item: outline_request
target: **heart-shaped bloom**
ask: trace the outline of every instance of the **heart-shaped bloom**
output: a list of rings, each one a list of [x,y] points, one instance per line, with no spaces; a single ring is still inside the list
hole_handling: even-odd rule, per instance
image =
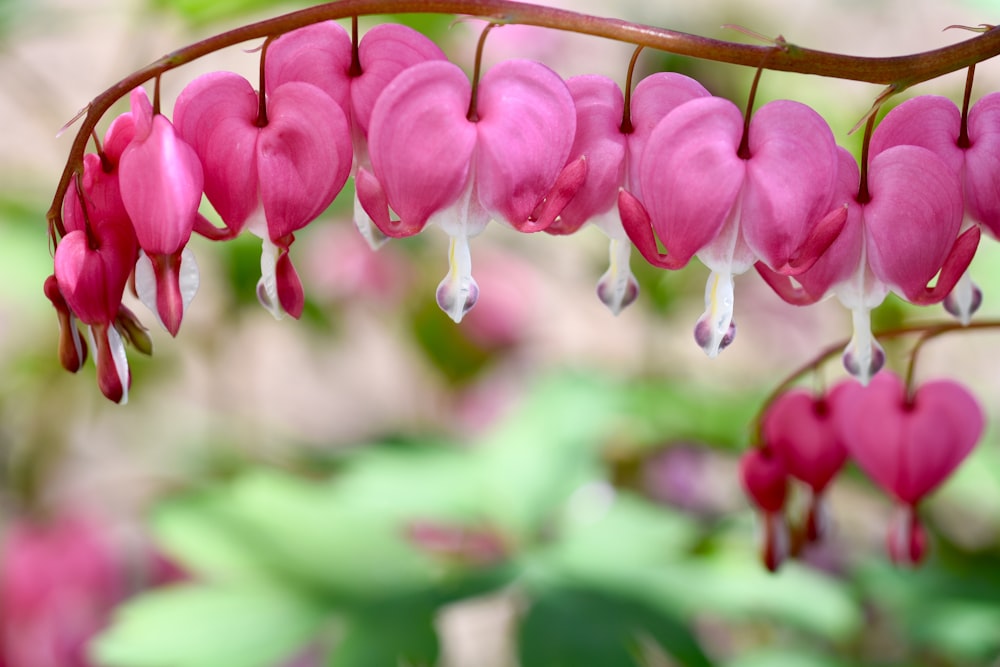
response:
[[[788,487],[788,473],[783,460],[769,447],[755,447],[746,451],[740,459],[740,475],[743,488],[753,503],[761,511],[763,522],[762,545],[762,558],[765,565],[771,572],[775,571],[789,554],[790,542],[784,511]]]
[[[884,353],[871,335],[870,311],[881,303],[890,289],[915,304],[925,305],[942,301],[965,271],[978,245],[979,231],[975,227],[958,236],[963,214],[957,178],[942,160],[925,148],[900,145],[885,150],[871,158],[868,174],[869,201],[862,202],[850,192],[856,190],[860,172],[852,156],[841,148],[837,198],[847,198],[847,220],[837,240],[809,270],[795,277],[800,286],[793,286],[787,278],[758,263],[757,269],[783,299],[798,306],[816,302],[831,290],[853,314],[854,334],[844,356],[845,367],[863,383],[876,373],[884,362]],[[927,285],[937,274],[938,278],[933,289]]]
[[[661,268],[680,269],[695,255],[712,271],[706,287],[706,311],[695,328],[695,338],[710,357],[715,355],[733,340],[733,275],[747,271],[757,260],[786,275],[806,270],[833,241],[844,223],[843,202],[832,200],[837,173],[836,147],[831,130],[816,112],[797,102],[780,100],[764,105],[752,118],[744,145],[744,117],[733,103],[717,97],[704,97],[682,104],[664,117],[653,131],[642,154],[638,176],[641,200],[624,191],[618,198],[623,224],[629,236],[646,259]],[[654,230],[668,252],[659,253]]]
[[[259,98],[249,81],[232,72],[213,72],[195,79],[182,91],[175,106],[175,124],[182,138],[194,148],[204,169],[206,195],[234,235],[246,225],[263,240],[262,277],[257,289],[261,301],[277,318],[283,310],[297,318],[302,312],[304,297],[301,284],[287,254],[295,233],[325,211],[347,181],[351,164],[351,142],[348,122],[341,108],[319,88],[308,83],[292,82],[274,88],[266,99],[266,122],[259,119]]]
[[[845,444],[856,462],[881,488],[907,510],[905,519],[893,527],[897,534],[890,541],[895,556],[909,553],[918,557],[908,559],[915,562],[922,553],[917,547],[920,536],[913,528],[913,513],[919,502],[938,487],[970,453],[980,438],[984,427],[984,413],[976,400],[962,385],[950,380],[931,381],[920,385],[909,398],[903,381],[894,374],[883,372],[876,375],[867,386],[852,383],[848,389],[838,394],[834,408],[837,427]]]
[[[341,25],[332,20],[304,27],[281,36],[268,46],[265,65],[265,82],[267,95],[286,83],[296,81],[313,84],[323,90],[339,105],[350,122],[355,169],[362,167],[371,170],[367,137],[372,112],[379,95],[399,73],[418,63],[433,60],[445,60],[445,55],[437,45],[427,37],[404,25],[387,23],[378,25],[367,31],[358,44],[356,61],[351,37]],[[372,249],[379,247],[387,238],[374,227],[355,195],[354,222]]]
[[[762,420],[763,440],[783,462],[789,474],[805,483],[812,493],[807,523],[807,537],[811,540],[819,539],[825,531],[826,523],[822,500],[823,492],[845,463],[848,455],[846,447],[841,440],[833,418],[832,407],[836,402],[835,395],[843,390],[839,384],[828,396],[816,396],[804,389],[794,389],[782,394],[769,407]]]
[[[122,200],[119,182],[119,165],[122,154],[134,137],[134,123],[131,112],[115,118],[106,135],[102,154],[85,154],[83,173],[76,188],[70,188],[63,202],[63,217],[66,233],[57,245],[54,258],[56,288],[72,319],[64,323],[64,315],[60,313],[61,327],[64,334],[69,331],[78,364],[70,364],[71,371],[78,369],[83,360],[85,346],[72,320],[77,318],[89,327],[95,345],[99,386],[107,398],[125,404],[130,378],[123,340],[116,327],[122,307],[121,303],[126,284],[134,268],[138,249],[135,232]],[[58,297],[53,301],[59,311]]]
[[[630,102],[630,120],[623,128],[624,96],[614,80],[598,75],[584,75],[571,78],[566,82],[576,106],[576,134],[569,162],[585,157],[587,162],[587,174],[583,184],[555,222],[544,231],[553,234],[571,234],[588,222],[595,223],[610,239],[610,267],[598,283],[597,292],[600,299],[616,314],[635,299],[639,288],[629,268],[631,244],[622,226],[617,206],[618,192],[623,188],[638,196],[640,185],[635,177],[642,149],[656,124],[675,107],[692,99],[710,95],[698,81],[676,73],[657,73],[643,79],[636,87]]]
[[[415,65],[388,86],[375,104],[369,129],[369,145],[373,171],[359,168],[356,186],[360,202],[382,232],[391,237],[415,235],[429,223],[438,224],[451,238],[450,271],[437,290],[438,305],[456,322],[474,305],[479,290],[472,277],[468,239],[482,231],[491,219],[502,221],[522,232],[540,231],[550,225],[584,180],[586,167],[584,159],[566,165],[576,128],[573,100],[565,84],[552,70],[537,62],[513,59],[494,67],[480,80],[474,113],[468,118],[472,88],[463,70],[448,62],[434,61]],[[400,217],[397,221],[390,220],[389,207]]]
[[[192,148],[182,140],[169,120],[154,110],[144,90],[137,87],[130,96],[132,118],[135,125],[135,137],[124,150],[121,158],[119,179],[124,206],[133,224],[138,242],[143,251],[136,266],[136,287],[140,297],[156,314],[166,329],[175,336],[179,329],[184,312],[197,289],[198,273],[192,254],[184,250],[195,224],[203,191],[203,171],[198,157]]]
[[[984,97],[969,109],[966,134],[963,138],[961,113],[953,101],[943,97],[927,95],[910,99],[892,110],[881,122],[872,140],[871,151],[877,153],[896,145],[917,145],[931,150],[947,164],[959,179],[964,203],[965,219],[962,226],[963,230],[975,224],[982,225],[995,236],[1000,236],[1000,190],[995,186],[1000,178],[1000,94],[995,93]],[[981,302],[983,296],[966,273],[944,301],[945,308],[966,325]]]

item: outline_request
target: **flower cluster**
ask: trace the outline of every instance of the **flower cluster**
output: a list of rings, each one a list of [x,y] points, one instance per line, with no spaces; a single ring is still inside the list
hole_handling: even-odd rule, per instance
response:
[[[263,240],[258,298],[276,316],[302,314],[305,293],[289,255],[296,233],[319,216],[354,176],[356,225],[372,248],[437,224],[450,238],[449,271],[437,289],[437,303],[457,323],[478,299],[468,241],[495,220],[522,232],[571,233],[591,222],[611,238],[610,268],[598,282],[597,295],[616,314],[635,299],[639,288],[628,266],[633,243],[649,263],[674,271],[697,256],[709,269],[705,312],[694,327],[696,342],[712,357],[734,340],[734,277],[754,267],[785,301],[806,305],[834,293],[854,314],[855,334],[843,357],[847,370],[865,382],[879,370],[885,357],[870,331],[870,312],[891,290],[918,305],[941,302],[966,324],[982,297],[965,273],[983,228],[1000,233],[1000,123],[1000,94],[986,96],[966,114],[944,98],[924,96],[897,107],[875,130],[861,165],[837,143],[823,117],[801,103],[781,99],[745,113],[688,77],[673,73],[651,74],[626,95],[613,80],[594,75],[564,80],[542,63],[512,59],[471,80],[427,38],[404,26],[387,24],[372,29],[360,40],[330,20],[268,38],[263,47],[260,90],[234,72],[216,72],[199,77],[182,90],[170,120],[140,87],[131,92],[131,110],[114,120],[97,152],[86,155],[63,202],[53,275],[45,285],[62,323],[60,359],[73,372],[82,365],[89,347],[76,322],[88,327],[102,392],[113,401],[126,402],[130,379],[124,343],[149,351],[149,335],[121,299],[128,284],[174,336],[198,287],[198,268],[186,244],[193,233],[224,241],[247,230]],[[214,227],[198,210],[204,194],[225,227]]]
[[[821,540],[827,533],[824,493],[848,459],[852,459],[899,507],[887,534],[886,547],[894,563],[917,564],[925,557],[928,542],[917,512],[920,502],[935,489],[957,468],[978,442],[984,427],[984,413],[973,396],[962,385],[950,380],[930,381],[910,392],[900,378],[888,371],[881,371],[865,386],[854,380],[844,380],[819,397],[803,389],[794,389],[780,395],[762,416],[760,445],[746,451],[741,461],[741,478],[746,492],[763,519],[762,555],[765,566],[774,571],[786,557],[799,551],[804,545]],[[805,519],[790,526],[786,516],[791,479],[800,481],[809,497]]]

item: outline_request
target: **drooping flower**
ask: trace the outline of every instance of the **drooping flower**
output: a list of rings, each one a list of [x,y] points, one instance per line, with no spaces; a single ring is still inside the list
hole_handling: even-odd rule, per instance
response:
[[[838,197],[847,197],[847,219],[841,233],[828,250],[809,270],[795,277],[798,287],[766,266],[756,265],[759,272],[783,299],[798,306],[813,303],[832,291],[853,314],[854,335],[843,356],[846,369],[864,383],[882,367],[885,355],[871,334],[870,315],[891,289],[915,304],[925,305],[942,301],[966,269],[975,252],[980,232],[975,227],[958,236],[963,211],[956,176],[934,153],[921,147],[900,145],[884,150],[871,159],[867,180],[868,201],[860,201],[854,192],[860,177],[857,164],[848,152],[840,148]],[[934,288],[927,285],[940,272]]]
[[[136,289],[144,303],[156,314],[165,328],[173,335],[177,334],[185,311],[197,290],[198,272],[193,255],[186,247],[196,220],[203,191],[203,174],[201,164],[193,149],[180,138],[171,122],[163,115],[155,112],[144,90],[137,87],[131,94],[131,112],[135,127],[135,137],[124,150],[121,158],[119,179],[123,204],[132,222],[142,252],[135,269]]]
[[[836,147],[831,130],[817,113],[804,105],[784,99],[766,104],[753,116],[744,138],[744,117],[734,104],[721,98],[707,97],[686,102],[664,117],[654,129],[643,152],[638,172],[641,199],[622,191],[618,201],[625,231],[644,257],[654,265],[669,269],[682,268],[695,255],[712,271],[706,286],[706,311],[695,326],[695,340],[713,358],[733,340],[733,276],[746,271],[758,260],[782,274],[797,274],[810,266],[836,237],[845,221],[844,202],[833,200],[837,171]],[[654,231],[668,252],[659,253]]]
[[[445,55],[433,41],[405,25],[386,23],[372,28],[361,38],[355,54],[351,37],[341,25],[332,20],[304,27],[281,36],[268,46],[265,65],[265,82],[267,95],[286,83],[296,81],[313,84],[321,89],[339,105],[349,120],[354,153],[354,176],[358,168],[371,169],[367,138],[372,111],[380,94],[398,74],[416,63],[434,60],[445,60]],[[355,195],[354,223],[373,250],[383,244],[386,238],[373,224]]]
[[[964,205],[963,231],[975,224],[983,225],[994,237],[1000,236],[1000,192],[996,185],[1000,175],[1000,94],[994,93],[979,100],[969,111],[964,136],[962,115],[955,103],[945,97],[926,95],[912,98],[890,111],[881,122],[872,140],[871,150],[875,154],[896,145],[915,145],[931,150],[948,165],[959,179]],[[965,272],[943,303],[946,309],[966,325],[981,303],[982,294]]]
[[[617,205],[618,191],[623,188],[638,196],[641,187],[637,177],[639,159],[646,141],[659,120],[677,106],[692,99],[710,95],[698,81],[676,73],[657,73],[645,78],[637,85],[631,98],[628,124],[623,127],[624,97],[618,85],[609,78],[597,75],[587,75],[570,78],[567,83],[576,107],[576,134],[569,161],[585,157],[587,161],[587,175],[583,184],[546,232],[553,234],[571,234],[588,222],[595,223],[610,239],[610,268],[599,280],[597,290],[599,297],[616,315],[636,298],[639,288],[629,268],[631,244],[622,226]]]
[[[789,554],[790,542],[784,511],[788,489],[788,473],[783,460],[771,449],[765,446],[751,448],[744,453],[740,460],[740,476],[743,488],[762,516],[762,560],[769,571],[775,572]]]
[[[893,525],[888,537],[890,553],[897,562],[917,563],[923,557],[925,539],[916,514],[918,504],[947,478],[971,452],[981,436],[984,426],[984,413],[976,400],[962,385],[950,380],[938,380],[922,384],[909,396],[902,380],[894,374],[881,372],[866,386],[851,382],[837,397],[834,408],[837,428],[852,457],[871,479],[901,506],[902,512]]]
[[[304,304],[303,289],[288,255],[294,232],[306,226],[327,208],[345,184],[351,168],[350,128],[341,108],[320,89],[308,83],[292,82],[274,88],[266,98],[266,117],[260,118],[260,100],[249,81],[232,72],[213,72],[195,79],[182,91],[175,106],[175,120],[179,135],[195,149],[204,169],[206,195],[234,235],[246,225],[263,240],[262,276],[258,286],[258,298],[277,318],[283,311],[299,318]]]
[[[63,203],[63,219],[66,233],[57,245],[54,258],[54,285],[46,285],[47,293],[59,311],[61,298],[70,315],[60,314],[61,330],[69,333],[74,355],[63,354],[64,360],[72,359],[66,367],[75,371],[82,364],[85,346],[76,329],[74,319],[89,326],[95,349],[99,386],[107,398],[120,403],[127,402],[130,377],[123,340],[117,328],[124,290],[135,265],[138,249],[136,235],[122,200],[119,182],[119,165],[122,154],[134,136],[134,123],[131,112],[115,118],[106,135],[102,153],[85,155],[82,175],[76,188],[69,188]],[[71,346],[61,345],[68,353]]]
[[[488,71],[479,84],[477,102],[469,118],[472,88],[465,74],[452,63],[435,61],[415,65],[389,85],[375,104],[368,133],[373,170],[359,169],[356,183],[360,202],[382,232],[391,237],[415,235],[429,223],[437,224],[450,236],[449,273],[437,289],[437,303],[456,323],[474,305],[479,291],[472,275],[468,239],[481,232],[492,218],[523,232],[539,231],[549,226],[582,183],[587,168],[583,159],[567,164],[576,124],[572,98],[564,82],[549,67],[530,61],[507,61]],[[390,208],[400,217],[392,221]]]
[[[762,420],[763,440],[783,462],[789,474],[805,483],[811,491],[810,505],[806,525],[806,537],[812,541],[823,537],[826,525],[823,496],[825,490],[847,460],[848,452],[837,431],[832,411],[836,401],[836,394],[844,390],[842,384],[834,388],[828,396],[817,396],[804,389],[794,389],[784,393],[771,404]]]

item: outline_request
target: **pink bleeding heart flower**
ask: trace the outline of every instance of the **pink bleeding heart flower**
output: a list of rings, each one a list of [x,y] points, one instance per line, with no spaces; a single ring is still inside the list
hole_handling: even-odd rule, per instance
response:
[[[836,394],[844,389],[842,384],[834,388],[828,396],[816,396],[804,389],[794,389],[782,394],[768,408],[762,419],[762,439],[783,462],[789,474],[805,483],[810,488],[811,497],[806,526],[806,537],[814,542],[824,535],[827,523],[823,506],[823,492],[846,462],[848,454],[836,428],[832,408],[836,403]]]
[[[570,78],[566,83],[574,100],[576,111],[576,135],[570,154],[569,163],[585,157],[587,161],[587,174],[583,184],[558,217],[545,231],[551,234],[571,234],[588,222],[595,223],[610,239],[610,267],[597,284],[598,297],[616,315],[638,295],[638,284],[629,268],[631,244],[623,228],[617,207],[618,191],[623,188],[637,195],[640,185],[635,177],[643,147],[657,122],[674,108],[691,99],[710,95],[698,81],[676,73],[658,73],[641,80],[631,97],[629,118],[624,126],[624,96],[614,80],[598,75],[587,75]]]
[[[339,23],[328,21],[307,26],[283,35],[268,46],[265,63],[267,95],[287,82],[298,81],[312,84],[323,90],[340,106],[350,122],[354,151],[355,175],[357,168],[371,169],[367,138],[372,111],[380,94],[396,76],[409,67],[421,62],[446,59],[445,55],[432,40],[406,26],[388,23],[373,27],[362,37],[355,54],[351,37]],[[373,224],[355,195],[354,223],[373,250],[388,240]]]
[[[122,200],[119,182],[119,165],[122,154],[134,137],[134,121],[130,112],[115,119],[107,133],[102,154],[85,154],[83,173],[78,182],[78,188],[70,188],[63,202],[63,218],[67,232],[57,245],[54,258],[57,289],[72,316],[89,326],[95,346],[99,385],[104,395],[115,402],[126,403],[130,377],[123,340],[117,329],[123,293],[135,265],[138,248],[135,232]],[[74,324],[69,329],[81,364],[83,346]]]
[[[746,451],[740,459],[740,476],[743,487],[748,496],[761,513],[763,518],[762,557],[765,566],[774,573],[789,554],[790,542],[784,511],[788,488],[788,473],[783,460],[770,447],[756,447]]]
[[[847,216],[842,202],[832,200],[837,174],[836,147],[831,130],[817,113],[800,103],[781,100],[764,105],[753,117],[744,143],[744,117],[735,105],[721,98],[705,97],[687,102],[672,111],[655,127],[643,152],[638,174],[642,200],[624,191],[618,199],[624,229],[646,259],[658,267],[680,269],[695,255],[712,271],[706,287],[706,309],[695,328],[696,341],[712,358],[732,341],[735,332],[733,321],[733,276],[746,271],[758,260],[782,274],[797,274],[807,269],[835,239]],[[666,255],[659,252],[653,230],[667,249]]]
[[[944,97],[927,95],[910,99],[892,110],[881,122],[872,140],[871,151],[875,154],[896,145],[917,145],[931,150],[947,164],[959,179],[964,203],[963,231],[975,224],[982,225],[995,236],[1000,235],[1000,193],[995,185],[1000,177],[1000,95],[995,93],[982,98],[969,110],[964,136],[961,112],[952,101]],[[982,294],[966,272],[944,301],[945,308],[966,325],[981,303]]]
[[[192,254],[186,247],[198,215],[198,209],[203,191],[203,171],[198,157],[192,148],[181,139],[168,119],[154,110],[144,90],[138,87],[130,93],[131,111],[135,126],[135,136],[122,153],[119,178],[123,203],[133,224],[142,253],[136,266],[136,288],[140,297],[158,317],[165,328],[173,335],[177,334],[185,311],[198,287],[198,271]]]
[[[523,232],[541,231],[550,225],[582,183],[587,170],[583,158],[566,166],[576,127],[573,100],[564,82],[551,69],[532,61],[511,60],[494,67],[481,79],[471,119],[469,111],[472,88],[464,72],[452,63],[435,61],[415,65],[389,85],[375,104],[368,133],[373,170],[359,169],[356,186],[359,200],[378,228],[389,237],[415,235],[429,223],[437,224],[451,237],[448,274],[437,289],[437,303],[456,323],[474,305],[479,291],[472,275],[468,239],[482,231],[490,219],[500,220]],[[389,207],[399,215],[399,221],[390,220]]]
[[[860,178],[857,162],[841,148],[837,197],[847,197],[847,219],[839,237],[809,270],[795,277],[799,286],[759,263],[756,269],[784,300],[800,306],[813,303],[832,291],[853,314],[853,335],[844,355],[845,368],[861,381],[866,383],[884,364],[884,353],[871,334],[870,314],[891,289],[914,304],[925,305],[942,301],[969,266],[978,244],[979,228],[972,228],[958,236],[963,211],[957,178],[942,160],[925,148],[901,145],[887,149],[872,157],[867,176],[869,198],[866,202],[851,194]],[[937,281],[933,289],[927,285],[937,275]]]
[[[262,277],[257,289],[261,302],[278,318],[283,311],[299,318],[304,304],[303,290],[288,253],[296,231],[306,226],[328,207],[346,183],[351,167],[351,142],[348,122],[341,108],[324,92],[309,83],[291,82],[274,88],[266,98],[266,117],[260,118],[260,100],[249,81],[232,72],[213,72],[195,79],[182,91],[175,106],[175,123],[182,138],[194,148],[204,169],[206,195],[233,234],[246,226],[263,240]]]
[[[909,396],[902,380],[894,374],[883,372],[876,375],[867,386],[854,383],[838,394],[834,408],[837,427],[851,455],[866,474],[905,509],[903,521],[895,523],[890,539],[890,547],[895,556],[910,553],[909,561],[915,562],[922,553],[919,543],[922,531],[914,525],[914,512],[919,502],[938,487],[972,451],[984,430],[984,413],[976,400],[962,385],[950,380],[931,381],[921,385]]]

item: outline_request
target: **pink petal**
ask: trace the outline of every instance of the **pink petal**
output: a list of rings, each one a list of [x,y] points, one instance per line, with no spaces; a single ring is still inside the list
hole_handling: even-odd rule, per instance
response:
[[[1000,93],[993,93],[982,98],[969,110],[968,129],[971,146],[966,150],[965,187],[965,197],[967,210],[973,219],[985,225],[995,237],[1000,236]]]
[[[736,155],[742,132],[742,115],[732,102],[719,98],[707,97],[693,100],[681,105],[663,119],[651,134],[641,161],[638,177],[645,205],[656,233],[676,263],[682,265],[718,235],[735,203],[744,181],[745,162]]]
[[[940,157],[956,175],[960,174],[965,159],[964,150],[957,145],[960,131],[961,113],[952,100],[941,96],[923,95],[906,101],[890,111],[878,125],[871,139],[870,153],[872,157],[891,147],[899,145],[912,145],[927,148]]]
[[[971,452],[981,436],[984,425],[983,412],[975,398],[962,386],[950,380],[939,380],[921,385],[916,392],[909,413],[906,442],[902,443],[896,492],[899,498],[905,502],[914,503],[931,492],[948,477]]]
[[[343,187],[350,173],[352,156],[352,149],[348,122],[341,109],[319,89],[309,84],[292,82],[276,88],[268,100],[268,124],[259,130],[260,136],[256,146],[260,194],[270,236],[276,240],[302,228],[326,209]]]
[[[445,60],[446,56],[437,44],[422,34],[404,25],[386,23],[377,25],[364,34],[359,45],[359,59],[362,70],[360,74],[351,80],[350,99],[352,117],[364,136],[367,136],[372,112],[380,94],[401,72],[418,63],[433,60]]]
[[[763,433],[765,442],[782,458],[789,474],[807,483],[817,495],[822,492],[847,460],[847,450],[840,438],[835,426],[832,413],[833,404],[803,389],[793,389],[780,396],[769,408],[763,419]]]
[[[199,77],[186,86],[178,98],[174,110],[174,122],[180,137],[192,147],[199,156],[203,168],[205,194],[226,225],[237,234],[242,229],[250,215],[259,207],[256,147],[260,129],[256,125],[258,113],[258,97],[250,83],[242,77],[232,72],[214,72]]]
[[[626,190],[620,190],[618,202],[620,215],[623,227],[629,239],[647,262],[656,267],[671,270],[677,270],[684,267],[690,261],[690,256],[682,261],[678,259],[676,255],[667,255],[660,253],[649,215],[640,201]]]
[[[944,162],[928,149],[912,146],[895,146],[880,153],[872,159],[868,177],[871,200],[864,208],[864,212],[869,264],[877,277],[910,298],[917,298],[925,289],[927,284],[941,268],[958,234],[962,219],[962,205],[958,180]]]
[[[550,69],[539,63],[523,60],[510,60],[497,65],[483,76],[479,88],[477,133],[476,170],[478,197],[483,206],[497,218],[515,227],[525,224],[553,186],[568,160],[575,135],[576,119],[572,96],[561,78]]]
[[[265,56],[265,86],[268,95],[287,82],[306,82],[318,87],[337,103],[346,115],[350,112],[350,69],[353,49],[350,35],[341,25],[333,21],[326,21],[304,27],[282,35],[268,46]]]
[[[136,251],[131,231],[120,227],[104,226],[99,236],[95,233],[97,248],[91,248],[91,240],[85,232],[77,230],[69,232],[60,242],[55,253],[55,275],[61,292],[70,308],[82,322],[90,325],[107,324],[116,318],[126,283],[134,265]]]
[[[658,72],[644,78],[636,85],[632,95],[630,112],[633,131],[628,136],[628,163],[626,187],[638,198],[642,199],[641,185],[637,177],[643,152],[651,134],[660,120],[680,105],[697,98],[710,96],[709,92],[697,81],[684,75],[672,72]]]
[[[779,100],[764,105],[753,117],[750,128],[746,183],[742,205],[741,226],[745,240],[758,257],[773,268],[782,266],[795,256],[821,219],[833,210],[841,207],[845,201],[831,201],[837,180],[838,162],[836,146],[831,130],[821,116],[805,105],[787,100]]]
[[[469,177],[470,162],[476,142],[476,127],[466,119],[471,88],[465,74],[455,65],[441,61],[432,61],[412,66],[405,77],[397,77],[381,95],[373,110],[369,133],[369,145],[374,175],[385,194],[386,201],[399,216],[405,229],[421,229],[431,215],[454,202],[462,192]]]
[[[178,252],[189,239],[203,192],[203,175],[200,161],[193,149],[179,138],[170,122],[162,114],[152,118],[150,131],[142,140],[137,119],[137,137],[126,149],[122,156],[119,181],[125,208],[132,220],[140,246],[149,253],[170,254]]]
[[[587,75],[570,78],[566,83],[574,101],[576,112],[576,133],[570,157],[587,156],[587,174],[584,183],[572,200],[563,208],[558,221],[546,229],[550,234],[571,234],[593,217],[612,209],[617,202],[618,190],[623,185],[626,148],[626,137],[620,130],[624,103],[623,96],[617,84],[609,78],[597,75]]]

